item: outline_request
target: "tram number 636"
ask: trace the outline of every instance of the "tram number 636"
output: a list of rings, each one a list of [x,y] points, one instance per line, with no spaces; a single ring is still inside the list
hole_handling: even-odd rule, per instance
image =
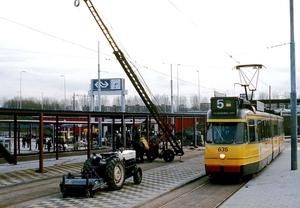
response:
[[[218,150],[218,152],[228,152],[228,147],[219,147]]]

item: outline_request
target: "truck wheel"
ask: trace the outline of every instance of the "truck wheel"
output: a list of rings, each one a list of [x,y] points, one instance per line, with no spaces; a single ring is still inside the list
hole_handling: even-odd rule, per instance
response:
[[[174,159],[175,155],[173,151],[173,150],[168,149],[164,151],[163,154],[163,158],[165,162],[172,162]]]
[[[142,171],[140,167],[135,166],[134,171],[133,177],[135,185],[136,184],[140,184],[142,180]]]
[[[125,179],[125,169],[123,163],[117,158],[113,158],[107,162],[106,166],[105,175],[107,182],[108,188],[114,190],[118,190],[122,189]]]

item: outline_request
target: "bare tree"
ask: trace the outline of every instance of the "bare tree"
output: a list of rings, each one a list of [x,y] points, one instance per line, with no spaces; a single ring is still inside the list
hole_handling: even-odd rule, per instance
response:
[[[258,99],[261,100],[269,99],[268,98],[268,93],[264,92],[260,92],[259,95]]]
[[[196,94],[190,97],[191,109],[194,110],[199,110],[200,106],[199,108],[199,99],[197,95]]]

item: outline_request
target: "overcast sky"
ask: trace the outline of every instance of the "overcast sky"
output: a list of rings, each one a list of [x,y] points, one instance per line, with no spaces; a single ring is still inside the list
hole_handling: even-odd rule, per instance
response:
[[[178,94],[188,96],[197,95],[199,82],[201,98],[211,98],[215,90],[231,96],[244,92],[240,86],[233,83],[240,83],[238,70],[231,70],[235,65],[242,64],[257,63],[265,65],[266,69],[260,71],[257,92],[268,92],[270,85],[273,93],[282,94],[290,91],[290,26],[289,1],[277,0],[209,0],[93,0],[94,4],[122,51],[127,54],[137,67],[153,94],[163,94],[170,95],[171,63],[174,90],[174,95]],[[120,65],[116,60],[108,43],[83,0],[79,7],[74,7],[74,0],[53,0],[49,1],[33,0],[0,0],[0,71],[1,77],[0,100],[19,97],[21,81],[23,85],[21,89],[23,98],[30,97],[46,97],[60,99],[64,99],[64,80],[66,84],[67,100],[74,94],[83,95],[88,93],[91,79],[97,79],[98,61],[98,40],[100,44],[100,58],[101,78],[126,78],[125,84],[130,96],[137,94]],[[300,6],[298,1],[294,1],[294,14],[296,53],[296,70],[299,57],[299,44]],[[300,81],[297,73],[296,81]]]

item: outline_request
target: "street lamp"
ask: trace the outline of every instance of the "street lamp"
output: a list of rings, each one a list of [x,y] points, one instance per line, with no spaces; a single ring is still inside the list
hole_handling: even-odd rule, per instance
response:
[[[21,71],[20,74],[20,110],[22,107],[22,73],[26,73],[26,71]]]
[[[171,113],[174,113],[173,104],[173,97],[174,99],[173,94],[173,81],[172,68],[172,64],[170,64],[171,76],[170,84],[171,86]]]
[[[43,92],[41,93],[42,95],[42,99],[41,103],[42,105],[42,110],[43,108]]]
[[[64,107],[66,110],[66,77],[63,75],[59,75],[64,78]]]
[[[179,112],[179,68],[180,64],[177,64],[177,112]]]
[[[200,105],[201,107],[200,100],[200,81],[199,70],[197,70],[198,76],[198,90],[199,104],[199,110],[201,110],[201,108]]]

